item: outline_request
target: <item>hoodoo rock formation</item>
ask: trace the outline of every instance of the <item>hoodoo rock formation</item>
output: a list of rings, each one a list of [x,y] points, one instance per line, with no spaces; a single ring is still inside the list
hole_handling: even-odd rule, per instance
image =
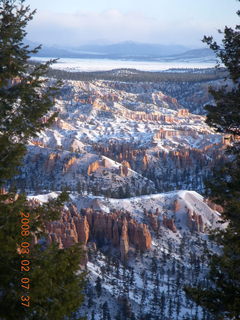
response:
[[[61,247],[65,248],[79,242],[85,245],[89,238],[89,226],[85,217],[74,214],[76,213],[72,209],[71,211],[67,210],[63,210],[61,217],[59,221],[55,221],[47,224],[48,238],[49,242],[56,241]]]
[[[135,220],[126,212],[119,212],[117,211],[109,214],[99,211],[94,211],[92,208],[82,209],[79,214],[75,206],[71,205],[70,210],[63,210],[60,220],[47,224],[48,238],[49,244],[53,241],[57,242],[61,248],[69,247],[75,243],[81,243],[85,246],[90,241],[95,241],[99,247],[100,246],[110,244],[119,249],[121,258],[122,261],[126,261],[128,252],[130,246],[143,252],[150,249],[152,239],[147,225],[145,224],[139,223]]]
[[[187,221],[189,229],[193,232],[204,232],[204,225],[203,221],[202,216],[195,213],[195,211],[188,210],[187,214],[188,222]]]
[[[177,232],[177,228],[176,227],[173,219],[165,217],[167,216],[165,215],[163,215],[163,226],[164,226],[169,229],[173,232],[175,233]]]
[[[124,160],[125,161],[122,161],[120,168],[120,176],[127,176],[129,171],[130,168],[131,170],[131,167],[128,161]]]
[[[128,230],[128,224],[126,218],[124,218],[122,226],[122,229],[120,243],[120,248],[121,260],[124,261],[126,260],[129,248]]]
[[[147,215],[149,216],[148,217],[149,223],[150,225],[153,230],[153,231],[157,232],[159,228],[159,224],[158,220],[157,215],[155,215],[151,213]]]

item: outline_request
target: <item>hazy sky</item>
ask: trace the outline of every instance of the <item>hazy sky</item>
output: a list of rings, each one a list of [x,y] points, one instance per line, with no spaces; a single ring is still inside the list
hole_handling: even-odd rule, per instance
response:
[[[113,43],[130,40],[140,42],[167,44],[181,44],[192,47],[197,47],[202,46],[201,40],[204,34],[216,36],[218,28],[222,29],[225,25],[234,26],[240,22],[235,12],[240,8],[240,3],[235,0],[83,0],[27,0],[26,3],[30,4],[32,9],[37,9],[37,13],[28,28],[28,37],[30,40],[50,45],[77,46],[88,43]]]

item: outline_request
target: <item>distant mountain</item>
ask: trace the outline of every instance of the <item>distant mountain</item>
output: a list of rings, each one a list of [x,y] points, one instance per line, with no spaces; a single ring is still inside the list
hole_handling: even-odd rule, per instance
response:
[[[199,58],[203,58],[207,57],[211,58],[215,57],[215,55],[212,50],[211,50],[207,48],[203,48],[199,49],[196,49],[187,51],[176,56],[174,57],[194,59]]]
[[[90,52],[96,54],[114,55],[118,56],[121,55],[122,57],[127,56],[144,57],[142,56],[152,57],[156,57],[176,54],[180,54],[186,52],[189,48],[179,45],[168,45],[154,44],[138,43],[130,41],[126,41],[128,42],[123,42],[115,44],[107,45],[87,45],[78,47],[79,52]]]
[[[121,59],[149,61],[173,61],[197,59],[206,60],[213,60],[214,55],[210,49],[204,49],[206,48],[189,50],[189,48],[179,45],[171,45],[151,44],[137,43],[128,41],[109,45],[86,45],[75,48],[60,48],[52,46],[43,46],[42,49],[34,56],[41,57],[66,58],[100,59]],[[38,44],[30,41],[25,42],[31,46],[29,47],[34,47]]]
[[[63,48],[59,48],[52,46],[48,46],[42,45],[42,47],[40,51],[36,54],[34,55],[37,57],[42,57],[61,58],[79,58],[79,54],[72,53],[70,50]],[[24,42],[26,43],[24,44],[29,45],[30,49],[37,47],[40,44],[35,42],[33,42],[28,40]]]

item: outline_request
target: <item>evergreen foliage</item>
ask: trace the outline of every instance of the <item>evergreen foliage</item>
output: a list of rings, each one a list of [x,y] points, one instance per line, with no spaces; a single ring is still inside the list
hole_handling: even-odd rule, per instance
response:
[[[58,90],[58,83],[51,86],[48,80],[44,77],[52,61],[43,64],[39,64],[34,67],[29,64],[28,59],[42,47],[31,49],[23,42],[26,35],[25,27],[30,20],[32,20],[35,11],[31,12],[29,7],[24,5],[24,1],[14,1],[0,0],[0,107],[0,185],[6,179],[10,178],[16,172],[16,168],[20,163],[23,156],[26,150],[25,146],[30,137],[34,136],[54,119],[55,114],[49,115],[49,119],[45,124],[41,118],[48,113],[53,104],[53,100]]]
[[[215,100],[215,105],[210,105],[206,107],[208,112],[207,119],[207,123],[219,132],[227,134],[227,138],[231,141],[231,145],[227,148],[228,160],[220,169],[215,170],[213,179],[206,184],[209,189],[209,195],[215,202],[223,207],[223,219],[228,223],[228,227],[224,230],[216,232],[215,239],[222,250],[219,255],[215,254],[211,256],[209,279],[211,280],[212,286],[208,288],[187,288],[186,291],[194,300],[212,312],[217,319],[240,319],[240,150],[239,146],[240,128],[240,24],[233,29],[228,27],[224,28],[222,45],[218,45],[211,37],[204,37],[204,40],[216,54],[220,62],[224,64],[229,72],[229,76],[226,80],[226,85],[218,89],[210,88],[210,91]],[[236,13],[240,16],[240,10]]]
[[[81,319],[75,314],[83,300],[84,273],[78,272],[81,260],[81,249],[79,245],[60,250],[56,244],[48,245],[46,240],[47,236],[44,231],[47,223],[59,218],[62,205],[67,198],[64,193],[57,199],[40,206],[29,203],[24,195],[20,195],[10,191],[6,193],[0,190],[0,319],[5,320],[19,319],[24,320],[44,320]],[[25,28],[34,15],[35,11],[31,12],[29,6],[24,5],[25,0],[0,0],[0,189],[5,186],[6,180],[14,176],[26,151],[26,143],[45,127],[51,123],[55,116],[50,110],[54,103],[54,98],[59,89],[59,83],[51,83],[44,77],[52,61],[34,66],[29,64],[29,57],[41,48],[30,49],[24,42],[26,34]],[[30,231],[21,235],[21,211],[28,216]],[[21,296],[30,297],[30,307],[24,307],[21,303]],[[30,278],[30,286],[26,289],[21,286],[23,278]],[[20,263],[24,260],[30,261],[30,265],[22,272]],[[23,251],[21,245],[24,241],[31,244],[28,250]],[[47,117],[43,122],[43,116]]]

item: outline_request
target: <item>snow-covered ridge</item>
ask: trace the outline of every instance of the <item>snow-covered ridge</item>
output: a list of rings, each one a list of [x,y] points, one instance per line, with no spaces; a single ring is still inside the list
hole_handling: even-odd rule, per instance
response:
[[[194,191],[181,190],[179,191],[175,191],[164,193],[147,195],[122,199],[117,199],[93,196],[85,195],[87,196],[82,196],[77,193],[70,193],[70,201],[76,205],[79,210],[89,208],[102,211],[105,213],[109,213],[117,210],[129,212],[134,218],[140,222],[143,222],[145,218],[144,216],[145,212],[151,212],[155,214],[156,210],[162,215],[166,215],[167,218],[173,219],[176,224],[178,230],[189,230],[188,219],[189,219],[189,215],[194,213],[202,218],[205,230],[219,227],[219,213],[209,207],[205,199],[198,193]],[[29,199],[35,199],[41,202],[45,202],[51,198],[56,198],[59,193],[54,192],[43,195],[29,196]]]
[[[190,304],[183,289],[185,285],[206,281],[205,277],[207,270],[205,249],[217,250],[208,239],[208,229],[218,227],[219,214],[208,206],[201,195],[193,191],[182,190],[158,194],[154,194],[124,199],[116,199],[92,196],[82,196],[77,193],[70,193],[70,202],[78,207],[79,211],[84,208],[91,208],[95,214],[106,214],[128,212],[135,221],[146,223],[151,233],[152,243],[150,250],[140,254],[130,245],[127,264],[118,260],[118,253],[117,249],[108,244],[98,247],[98,241],[92,237],[87,245],[88,250],[90,251],[89,260],[87,264],[88,276],[88,297],[82,311],[89,319],[93,313],[96,319],[101,320],[103,303],[109,309],[112,316],[116,316],[122,306],[122,299],[125,299],[137,319],[143,314],[152,314],[158,317],[160,310],[162,315],[159,319],[166,320],[170,313],[171,319],[182,319],[187,318],[193,320],[196,312],[199,316],[203,315],[201,308],[197,308],[194,304]],[[55,198],[60,192],[42,195],[30,196],[29,198],[44,202],[51,198]],[[194,228],[195,218],[200,216],[206,229],[202,230]],[[150,219],[153,215],[161,221],[159,230],[154,229]],[[172,229],[163,222],[174,220],[177,229]],[[89,294],[94,297],[94,304],[89,303]],[[162,302],[164,297],[164,304],[156,304],[156,299]],[[100,283],[101,289],[96,290],[96,283]],[[171,303],[173,298],[177,300],[175,304]]]

